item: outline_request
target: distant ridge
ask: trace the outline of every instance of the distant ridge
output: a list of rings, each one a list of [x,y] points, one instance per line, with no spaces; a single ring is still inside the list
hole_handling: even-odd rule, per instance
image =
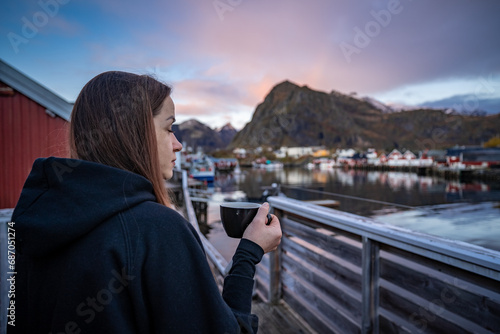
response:
[[[262,103],[257,106],[250,122],[239,132],[229,123],[215,130],[196,120],[192,119],[173,127],[177,137],[186,146],[194,150],[201,148],[206,152],[235,147],[254,148],[260,146],[276,148],[283,146],[325,146],[329,148],[353,148],[364,149],[370,147],[389,151],[395,148],[404,148],[418,151],[428,149],[440,149],[460,145],[479,145],[500,134],[500,114],[488,115],[479,112],[466,114],[462,112],[447,108],[442,109],[388,105],[368,97],[359,98],[334,91],[329,93],[317,91],[305,86],[300,86],[287,80],[273,87]]]
[[[202,123],[194,119],[191,119],[180,124],[174,124],[173,129],[175,132],[177,139],[185,146],[184,149],[190,147],[195,151],[199,148],[203,149],[204,152],[210,152],[219,149],[223,149],[227,147],[237,132],[232,125],[228,123],[219,129],[213,129]]]
[[[372,147],[382,149],[403,148],[418,150],[444,148],[456,145],[480,145],[500,132],[500,114],[480,117],[476,116],[449,114],[442,110],[421,108],[396,112],[390,106],[385,109],[371,99],[360,99],[333,91],[328,93],[313,90],[306,86],[299,86],[287,80],[273,87],[262,103],[257,106],[250,122],[234,137],[230,147],[247,147],[268,146],[276,148],[282,146],[313,146],[365,148]]]

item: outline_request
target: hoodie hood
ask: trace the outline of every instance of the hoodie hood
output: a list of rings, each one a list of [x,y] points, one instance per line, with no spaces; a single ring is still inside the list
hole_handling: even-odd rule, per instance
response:
[[[30,256],[41,257],[71,243],[89,232],[101,223],[123,211],[131,208],[145,201],[156,201],[153,191],[153,186],[146,178],[134,173],[100,164],[81,160],[57,158],[38,158],[34,163],[32,170],[26,181],[19,200],[12,216],[12,220],[15,224],[17,241],[16,246],[16,252]]]

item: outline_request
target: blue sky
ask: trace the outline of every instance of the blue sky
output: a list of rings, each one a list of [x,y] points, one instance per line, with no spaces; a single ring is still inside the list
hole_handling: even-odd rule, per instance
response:
[[[239,129],[250,120],[254,110],[274,85],[285,80],[326,92],[356,93],[358,97],[370,96],[386,103],[412,105],[444,103],[466,110],[484,109],[491,113],[500,113],[500,19],[500,2],[493,0],[476,1],[466,0],[381,0],[363,1],[329,0],[231,0],[111,1],[44,0],[36,1],[4,0],[0,17],[0,58],[71,102],[75,100],[82,86],[95,75],[108,70],[121,70],[139,73],[151,73],[174,87],[173,96],[179,122],[195,117],[213,128],[230,122]]]

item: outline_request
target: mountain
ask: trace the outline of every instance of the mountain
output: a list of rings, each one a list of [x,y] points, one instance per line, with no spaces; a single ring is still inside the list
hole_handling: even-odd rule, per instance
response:
[[[439,100],[422,103],[420,106],[423,107],[433,108],[450,109],[463,114],[473,114],[477,115],[492,114],[496,114],[500,112],[500,98],[487,98],[472,94],[464,94],[462,95],[457,95]]]
[[[227,147],[237,132],[229,123],[220,128],[215,130],[196,120],[192,119],[178,125],[174,123],[173,128],[177,138],[185,147],[185,149],[190,146],[195,152],[198,148],[202,148],[204,152],[210,152],[219,149],[223,149]]]
[[[443,110],[429,109],[417,109],[394,112],[383,111],[371,101],[362,100],[333,91],[328,93],[313,90],[305,86],[301,87],[288,81],[284,81],[273,88],[260,105],[256,108],[251,121],[234,137],[230,147],[247,147],[270,146],[276,148],[282,146],[315,146],[364,148],[373,147],[382,149],[403,148],[418,150],[450,147],[456,145],[479,145],[499,133],[500,125],[500,114],[481,117],[477,116],[448,114]]]
[[[227,123],[222,127],[218,129],[216,129],[216,131],[221,139],[225,145],[226,146],[230,144],[230,143],[233,139],[238,131],[229,123]]]
[[[224,145],[215,131],[206,125],[196,120],[192,119],[177,125],[174,124],[173,129],[175,132],[177,138],[183,145],[185,150],[189,147],[195,151],[199,148],[203,148],[204,151],[211,151]]]

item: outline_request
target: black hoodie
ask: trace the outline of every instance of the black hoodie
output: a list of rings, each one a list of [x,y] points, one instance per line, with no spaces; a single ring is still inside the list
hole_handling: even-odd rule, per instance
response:
[[[252,332],[257,330],[257,317],[250,314],[254,267],[262,259],[262,248],[249,240],[242,239],[233,258],[233,266],[224,283],[222,297],[214,280],[198,235],[189,223],[175,211],[156,202],[151,183],[143,177],[133,173],[100,164],[79,160],[55,158],[43,158],[35,161],[12,217],[16,233],[16,266],[15,327],[8,326],[9,333],[222,333]]]

